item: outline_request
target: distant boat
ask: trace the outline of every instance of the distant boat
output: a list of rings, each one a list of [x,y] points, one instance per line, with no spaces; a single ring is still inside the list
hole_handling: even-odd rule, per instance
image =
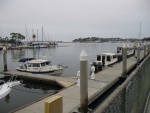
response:
[[[14,81],[13,82],[13,77],[11,77],[9,81],[5,83],[4,81],[0,81],[0,82],[4,84],[0,85],[0,99],[4,98],[5,96],[9,94],[13,86],[19,85],[20,83],[21,82],[16,80]]]
[[[133,47],[127,47],[127,58],[128,58],[134,55],[135,53],[135,48]],[[124,47],[117,47],[117,55],[116,53],[118,60],[118,61],[122,61],[122,48]]]
[[[36,73],[50,73],[50,74],[55,72],[58,73],[58,72],[63,73],[64,69],[68,67],[65,67],[59,64],[57,65],[51,65],[51,61],[44,59],[27,58],[22,58],[24,59],[21,59],[18,61],[22,63],[18,65],[20,66],[18,66],[17,65],[16,70],[25,72]]]

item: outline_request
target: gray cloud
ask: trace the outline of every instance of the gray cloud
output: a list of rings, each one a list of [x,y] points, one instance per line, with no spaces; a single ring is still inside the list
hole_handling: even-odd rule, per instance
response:
[[[28,34],[32,34],[32,27],[36,33],[37,28],[41,37],[41,30],[43,25],[44,31],[46,37],[50,36],[54,40],[60,40],[69,41],[75,38],[92,36],[105,37],[121,37],[128,38],[132,37],[136,38],[138,36],[140,20],[142,24],[142,37],[149,36],[150,34],[149,28],[150,24],[150,15],[149,11],[150,9],[148,5],[150,1],[146,0],[0,0],[0,32],[3,37],[9,36],[9,33],[14,32],[19,32],[25,35],[25,24],[27,24],[28,30]]]

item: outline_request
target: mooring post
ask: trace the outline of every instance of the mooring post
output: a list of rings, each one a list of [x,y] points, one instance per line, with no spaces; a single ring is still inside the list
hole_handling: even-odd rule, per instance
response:
[[[140,44],[138,42],[137,51],[137,63],[141,62],[140,61]]]
[[[122,50],[123,63],[122,68],[122,76],[125,76],[126,75],[127,65],[127,49],[126,51],[127,47],[126,49],[126,44],[124,44]]]
[[[95,66],[92,66],[91,69],[91,79],[94,80],[95,80],[95,72],[94,74],[95,70]]]
[[[5,46],[4,45],[2,52],[3,50],[3,61],[4,71],[3,69],[4,72],[8,71],[7,68],[7,50]]]
[[[80,109],[82,113],[87,113],[88,111],[88,55],[87,54],[83,49],[80,55]]]

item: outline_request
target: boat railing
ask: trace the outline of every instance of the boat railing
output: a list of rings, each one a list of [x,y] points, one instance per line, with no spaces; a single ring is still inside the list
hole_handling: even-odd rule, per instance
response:
[[[17,77],[17,75],[12,75],[9,80],[8,82],[10,83],[12,81],[16,81]]]

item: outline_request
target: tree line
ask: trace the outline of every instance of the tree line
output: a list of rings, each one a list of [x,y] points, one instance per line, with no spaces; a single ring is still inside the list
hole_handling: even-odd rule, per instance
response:
[[[4,38],[0,37],[0,43],[17,43],[17,42],[25,39],[25,36],[19,33],[10,33],[10,38],[6,37]]]
[[[82,42],[80,43],[85,42],[107,42],[112,41],[110,42],[124,41],[129,41],[134,42],[140,40],[135,38],[130,38],[126,39],[120,38],[119,37],[115,38],[111,37],[113,38],[104,38],[94,37],[80,38],[82,37],[75,39],[71,42]]]

